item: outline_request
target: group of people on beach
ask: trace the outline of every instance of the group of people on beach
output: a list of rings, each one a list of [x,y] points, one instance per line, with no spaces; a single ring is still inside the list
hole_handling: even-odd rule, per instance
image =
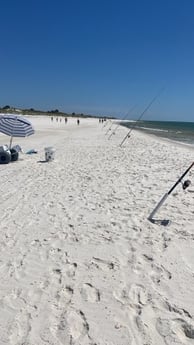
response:
[[[51,116],[51,122],[55,121],[54,120],[55,117],[56,123],[57,122],[62,122],[62,118],[60,118]],[[64,120],[67,125],[68,120],[67,116],[66,118],[65,116]],[[80,123],[80,119],[77,119],[77,125],[81,124]]]
[[[99,118],[99,123],[104,123],[102,122],[106,121],[106,118]]]
[[[55,118],[56,122],[62,122],[62,118],[60,118],[51,116],[51,122],[55,121],[54,120],[54,118]],[[64,120],[65,122],[66,124],[67,122],[67,118],[66,116]]]

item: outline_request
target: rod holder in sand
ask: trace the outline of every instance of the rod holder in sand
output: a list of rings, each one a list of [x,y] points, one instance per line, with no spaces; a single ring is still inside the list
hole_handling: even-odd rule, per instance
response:
[[[159,209],[165,201],[167,199],[168,195],[168,193],[166,193],[159,202],[156,206],[151,213],[148,218],[148,220],[152,221],[154,216]]]
[[[159,209],[163,204],[167,198],[172,192],[175,188],[182,180],[189,171],[194,165],[194,161],[186,170],[182,175],[171,188],[162,198],[156,206],[151,213],[148,218],[149,221],[154,222],[153,216],[156,214]],[[186,180],[183,184],[182,186],[184,190],[189,186],[191,182],[190,180]]]

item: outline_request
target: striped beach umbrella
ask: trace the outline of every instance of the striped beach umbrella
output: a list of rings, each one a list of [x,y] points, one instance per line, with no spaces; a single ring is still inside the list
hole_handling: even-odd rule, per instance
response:
[[[31,135],[35,132],[33,127],[31,123],[27,119],[20,115],[4,114],[5,115],[0,115],[0,132],[5,134],[11,137],[10,144],[10,148],[11,146],[11,145],[13,137],[26,137]]]

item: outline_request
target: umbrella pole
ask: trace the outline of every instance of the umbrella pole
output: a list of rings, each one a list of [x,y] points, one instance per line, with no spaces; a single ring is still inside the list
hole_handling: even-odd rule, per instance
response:
[[[10,141],[9,149],[11,149],[13,138],[13,136],[11,136]]]

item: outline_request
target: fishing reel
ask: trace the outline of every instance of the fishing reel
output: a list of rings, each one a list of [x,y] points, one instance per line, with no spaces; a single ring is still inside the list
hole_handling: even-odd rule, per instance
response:
[[[185,190],[190,186],[191,182],[190,180],[186,180],[182,183],[182,187],[184,191]]]

